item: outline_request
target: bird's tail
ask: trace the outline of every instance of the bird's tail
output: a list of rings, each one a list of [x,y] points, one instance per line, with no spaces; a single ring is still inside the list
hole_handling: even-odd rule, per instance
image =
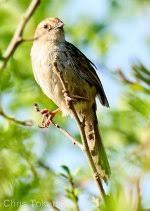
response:
[[[84,113],[85,123],[85,132],[89,148],[94,162],[96,166],[98,172],[106,183],[110,175],[110,168],[106,153],[104,148],[100,134],[98,128],[98,123],[96,113],[96,109],[94,108],[92,109],[88,109],[88,111]]]

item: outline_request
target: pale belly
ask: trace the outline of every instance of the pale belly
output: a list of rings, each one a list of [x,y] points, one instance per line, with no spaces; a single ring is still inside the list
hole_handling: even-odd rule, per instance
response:
[[[31,56],[34,76],[37,82],[40,86],[45,95],[51,99],[60,109],[63,113],[65,115],[71,114],[71,113],[66,104],[63,93],[63,88],[60,80],[56,74],[57,73],[54,73],[52,69],[52,65],[49,60],[49,57],[45,58],[45,53],[43,56],[41,53],[36,55],[35,53]],[[80,112],[86,108],[92,106],[92,105],[95,100],[96,92],[95,87],[90,87],[90,85],[85,81],[79,77],[79,75],[74,72],[70,69],[66,67],[63,75],[65,80],[67,84],[67,88],[71,97],[79,96],[80,97],[87,98],[87,100],[77,100],[77,104],[76,102],[75,105],[76,109]]]
[[[62,107],[64,107],[64,99],[62,90],[63,90],[62,86],[58,77],[51,69],[49,65],[47,68],[47,65],[41,65],[39,66],[34,68],[34,76],[37,82],[41,88],[44,94],[49,98],[62,110]]]

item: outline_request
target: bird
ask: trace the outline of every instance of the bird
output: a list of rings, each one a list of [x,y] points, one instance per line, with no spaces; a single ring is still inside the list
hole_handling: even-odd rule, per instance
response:
[[[46,114],[47,119],[49,115],[53,116],[60,110],[64,116],[68,115],[73,116],[71,109],[68,106],[64,97],[62,81],[60,79],[58,75],[54,70],[54,64],[57,66],[58,70],[61,74],[66,84],[70,99],[72,99],[73,104],[78,116],[80,120],[85,122],[84,127],[84,132],[85,132],[89,148],[94,162],[100,175],[103,171],[103,178],[105,182],[110,176],[110,167],[105,149],[102,140],[98,126],[98,122],[96,112],[96,97],[99,97],[100,102],[103,106],[110,107],[101,82],[96,72],[96,67],[75,45],[65,40],[64,23],[59,18],[55,17],[48,17],[39,23],[35,31],[34,39],[30,54],[33,72],[35,79],[41,88],[44,94],[55,103],[59,107],[53,112],[47,113],[47,109],[42,112]],[[44,126],[48,126],[49,122],[47,121]]]

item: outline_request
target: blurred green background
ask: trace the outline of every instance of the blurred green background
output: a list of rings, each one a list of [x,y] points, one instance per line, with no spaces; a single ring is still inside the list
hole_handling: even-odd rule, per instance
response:
[[[38,210],[77,210],[79,205],[80,210],[87,211],[95,210],[116,211],[130,210],[131,211],[150,210],[150,100],[149,96],[150,90],[150,0],[144,0],[89,0],[85,1],[61,0],[43,0],[30,20],[25,30],[24,38],[32,38],[37,24],[46,17],[53,16],[58,17],[65,22],[66,39],[74,44],[93,61],[96,65],[110,104],[110,109],[102,108],[98,102],[98,113],[99,125],[110,162],[112,174],[110,184],[105,189],[110,193],[107,208],[99,202],[98,191],[85,157],[82,152],[57,130],[53,126],[46,129],[37,128],[41,118],[35,111],[33,105],[36,101],[43,108],[53,109],[57,107],[43,94],[33,78],[30,56],[31,42],[25,42],[20,45],[4,70],[0,72],[0,206],[0,210],[17,210],[21,211]],[[0,0],[0,62],[2,62],[2,56],[22,16],[29,4],[30,0]],[[68,130],[79,140],[79,134],[75,122],[69,118],[63,118],[60,113],[54,120]],[[35,126],[29,127],[23,126],[4,117],[3,113],[18,120],[27,120],[31,119],[35,122]]]

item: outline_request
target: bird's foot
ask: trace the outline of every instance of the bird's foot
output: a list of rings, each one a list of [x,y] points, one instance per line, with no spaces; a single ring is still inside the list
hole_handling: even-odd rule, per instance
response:
[[[64,94],[64,98],[66,102],[66,104],[68,107],[69,109],[71,105],[71,103],[75,103],[76,101],[77,100],[69,96],[69,92],[65,90],[62,90],[63,94]]]
[[[69,92],[64,90],[63,91],[64,97],[68,106],[69,106],[70,103],[75,103],[79,101],[80,100],[90,100],[86,97],[80,96],[79,95],[75,95],[69,96]]]
[[[82,96],[77,95],[73,95],[73,99],[76,99],[76,101],[79,100],[89,100],[89,98]]]
[[[57,109],[53,111],[49,111],[48,109],[40,109],[38,105],[39,104],[35,104],[36,111],[41,113],[42,117],[43,115],[42,124],[38,126],[41,128],[48,128],[52,121],[52,120],[57,113],[58,112],[61,110],[58,108]]]

